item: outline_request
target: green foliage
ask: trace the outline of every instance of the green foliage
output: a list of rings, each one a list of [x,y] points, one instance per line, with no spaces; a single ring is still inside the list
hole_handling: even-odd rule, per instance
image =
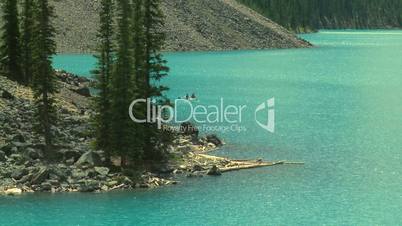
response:
[[[2,5],[2,12],[3,10],[2,20],[4,23],[2,27],[2,31],[0,53],[0,60],[2,72],[4,75],[13,80],[18,82],[23,83],[24,79],[22,70],[21,65],[21,59],[20,36],[18,15],[17,0],[5,0]]]
[[[135,93],[137,89],[134,78],[134,72],[132,42],[132,28],[131,24],[132,10],[130,0],[119,0],[117,3],[118,8],[117,15],[117,42],[116,60],[114,66],[113,76],[111,80],[111,136],[112,150],[121,156],[123,165],[125,164],[125,160],[129,157],[134,160],[137,161],[142,159],[142,155],[141,140],[136,135],[142,132],[136,128],[138,126],[130,119],[128,112],[128,108],[136,96]]]
[[[97,97],[94,98],[94,102],[96,114],[94,120],[96,143],[96,148],[99,149],[105,150],[106,153],[110,154],[111,147],[110,138],[110,109],[111,105],[110,100],[110,82],[112,74],[113,58],[114,51],[113,44],[113,16],[114,8],[112,0],[102,0],[101,4],[100,19],[100,27],[98,33],[99,42],[98,53],[96,56],[98,62],[97,67],[92,73],[97,80],[96,87],[99,92]]]
[[[35,35],[33,41],[33,62],[35,66],[33,69],[33,82],[32,86],[34,93],[35,103],[37,108],[36,115],[36,123],[37,132],[45,137],[46,147],[50,148],[53,142],[53,137],[51,129],[52,125],[55,125],[56,121],[56,110],[55,110],[53,94],[57,91],[54,71],[52,67],[52,57],[56,51],[56,47],[54,39],[55,34],[55,30],[50,20],[54,17],[53,10],[49,5],[48,0],[40,0],[35,6],[35,23],[33,29]]]
[[[169,104],[168,100],[163,93],[168,90],[168,88],[159,84],[160,80],[167,76],[169,69],[166,65],[167,61],[163,59],[161,52],[165,39],[165,34],[160,30],[164,25],[164,17],[160,8],[161,0],[146,0],[144,3],[144,17],[143,21],[144,25],[144,48],[143,75],[141,88],[145,94],[145,98],[152,99],[156,105]],[[168,132],[158,129],[156,124],[148,123],[145,129],[145,159],[164,159],[164,148],[169,142],[171,137]]]
[[[353,28],[357,29],[376,28],[387,28],[391,27],[398,28],[402,27],[402,0],[310,0],[237,0],[256,10],[276,22],[289,29],[299,32],[303,32],[318,29],[330,29]]]
[[[134,65],[136,84],[142,84],[146,81],[144,79],[145,77],[143,67],[144,67],[145,49],[144,42],[145,44],[144,29],[144,0],[133,0],[133,8],[134,6],[132,19],[133,33],[133,43],[132,41],[134,52]],[[138,90],[139,96],[141,98],[145,96],[145,92],[141,92],[144,90]]]
[[[25,84],[30,84],[32,80],[33,74],[33,48],[34,42],[33,44],[34,33],[33,28],[34,30],[34,4],[33,0],[24,0],[23,4],[22,19],[22,35],[21,39],[22,55],[23,80]]]
[[[145,160],[161,160],[165,157],[164,150],[171,138],[169,134],[158,129],[156,123],[139,124],[132,121],[128,113],[128,108],[134,99],[152,99],[157,104],[164,104],[169,101],[162,95],[168,88],[157,84],[167,75],[168,69],[160,52],[164,43],[165,36],[161,29],[164,19],[160,7],[160,2],[156,0],[116,0],[116,18],[112,17],[112,13],[107,13],[111,8],[112,1],[103,0],[100,16],[101,26],[99,32],[101,42],[98,51],[98,68],[94,73],[97,78],[100,92],[96,100],[96,106],[97,116],[95,120],[95,125],[97,133],[97,147],[105,150],[109,156],[116,155],[121,156],[123,167],[127,161],[139,163]],[[145,118],[147,114],[147,104],[135,106],[134,113],[137,117]],[[117,27],[113,29],[112,22],[117,21]],[[112,32],[107,31],[115,31],[116,35],[112,37]],[[112,43],[117,44],[114,50]]]

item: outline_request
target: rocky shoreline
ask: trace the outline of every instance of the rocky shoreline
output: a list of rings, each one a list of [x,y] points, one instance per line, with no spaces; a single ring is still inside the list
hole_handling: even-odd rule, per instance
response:
[[[34,135],[32,122],[33,106],[32,91],[27,87],[20,86],[0,75],[0,194],[13,195],[34,192],[104,192],[118,190],[145,188],[153,188],[179,183],[175,180],[180,175],[191,177],[198,177],[206,175],[216,176],[229,171],[282,164],[286,162],[264,162],[260,160],[251,161],[245,160],[233,160],[207,155],[207,153],[217,149],[225,143],[214,135],[199,138],[198,133],[191,124],[187,123],[182,125],[183,130],[177,134],[168,154],[171,158],[163,163],[149,163],[136,170],[128,172],[123,172],[115,166],[106,167],[104,152],[92,150],[91,145],[93,140],[90,134],[89,120],[93,113],[89,107],[90,94],[88,86],[91,82],[90,80],[61,71],[56,71],[59,82],[60,91],[56,96],[59,122],[54,130],[58,139],[51,153],[46,153],[43,145],[43,140]],[[49,155],[55,160],[51,162],[47,161]],[[85,89],[89,92],[81,92]]]
[[[114,172],[111,168],[105,167],[105,160],[102,151],[94,151],[90,149],[92,140],[89,134],[89,120],[92,113],[89,107],[89,101],[90,93],[81,90],[89,90],[88,85],[91,81],[59,70],[58,73],[60,91],[56,96],[59,121],[57,126],[54,130],[58,139],[57,144],[54,148],[53,153],[44,153],[43,140],[34,135],[32,121],[34,111],[32,92],[29,88],[21,86],[1,76],[0,79],[0,193],[7,194],[17,194],[25,192],[78,192],[110,191],[118,189],[151,188],[176,183],[169,174],[144,170],[128,176],[120,172]],[[179,136],[170,149],[176,154],[191,150],[212,150],[217,146],[205,142],[205,139],[198,139],[195,144],[192,137]],[[55,162],[47,162],[45,157],[50,154],[54,156]]]
[[[14,195],[23,193],[40,192],[104,192],[118,190],[123,190],[141,188],[154,188],[178,183],[174,180],[174,175],[181,174],[190,176],[196,166],[185,163],[188,155],[197,150],[202,151],[209,150],[213,150],[216,146],[210,143],[195,144],[190,141],[190,137],[181,137],[175,141],[175,146],[172,146],[172,152],[178,156],[187,156],[181,160],[169,162],[163,165],[159,165],[153,170],[143,170],[129,174],[120,172],[113,172],[113,169],[104,166],[104,159],[101,152],[92,151],[88,151],[79,156],[81,153],[73,148],[60,150],[58,153],[63,160],[58,163],[50,163],[41,159],[41,154],[40,149],[34,149],[34,145],[26,143],[21,144],[16,141],[11,142],[11,145],[3,146],[1,150],[7,150],[11,148],[11,152],[0,151],[0,194]]]

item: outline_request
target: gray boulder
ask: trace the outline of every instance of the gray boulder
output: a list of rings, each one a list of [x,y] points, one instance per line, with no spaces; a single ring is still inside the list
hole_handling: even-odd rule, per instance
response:
[[[74,164],[77,166],[87,166],[85,165],[94,166],[101,166],[102,164],[101,157],[96,153],[92,151],[89,151],[85,153],[77,160],[78,161]]]
[[[108,169],[110,168],[104,167],[95,167],[94,169],[96,173],[102,176],[107,176],[110,170]]]
[[[1,146],[0,148],[0,152],[1,151],[5,153],[5,155],[9,156],[10,155],[15,151],[16,152],[18,151],[16,147],[14,147],[10,142],[9,144]]]
[[[1,97],[5,99],[12,100],[16,98],[9,92],[5,90],[1,90],[0,93],[1,91]]]
[[[218,146],[218,147],[223,145],[223,141],[219,138],[218,139],[217,135],[208,135],[206,138],[207,142],[210,143],[214,144],[214,145]]]
[[[100,185],[98,181],[90,179],[86,180],[82,180],[78,181],[79,186],[78,189],[81,192],[92,192],[96,191],[100,189]]]
[[[31,184],[40,184],[46,180],[48,179],[49,175],[49,170],[45,167],[41,167],[33,176],[32,181],[31,179]]]
[[[87,172],[80,169],[76,169],[72,170],[72,178],[76,179],[80,179],[84,178],[88,176],[88,173]]]
[[[74,91],[78,94],[82,96],[89,97],[91,97],[91,93],[89,88],[87,87],[81,87],[83,88],[79,88],[75,90]]]
[[[47,182],[51,184],[51,185],[56,187],[60,186],[60,184],[59,180],[48,180]]]
[[[6,157],[5,152],[4,152],[0,150],[0,162],[2,162],[6,161]]]
[[[107,184],[107,186],[112,187],[114,187],[118,185],[120,183],[118,181],[112,180],[113,181],[108,181]]]
[[[25,137],[21,134],[23,133],[18,133],[17,135],[13,136],[12,140],[13,142],[17,142],[24,143],[25,141]]]
[[[222,173],[220,169],[215,165],[213,166],[212,167],[212,168],[208,170],[207,174],[211,176],[218,176],[222,175]]]
[[[42,152],[39,150],[38,150],[31,148],[27,148],[27,154],[29,157],[30,158],[34,160],[42,158],[43,156]]]
[[[41,182],[40,190],[43,191],[51,191],[52,187],[52,186],[50,182],[43,182],[42,184]]]
[[[19,180],[24,176],[28,174],[28,170],[26,169],[27,168],[21,167],[15,170],[11,173],[11,177],[16,180]]]
[[[80,152],[78,150],[72,149],[63,149],[59,151],[62,153],[63,157],[64,160],[68,160],[73,159],[74,161],[74,162],[78,160],[81,156]]]
[[[199,171],[195,172],[192,172],[186,175],[188,178],[194,178],[203,177],[204,175],[204,173]]]
[[[63,164],[59,164],[58,166],[52,169],[52,171],[49,176],[51,179],[66,180],[71,174],[71,170],[64,165]]]
[[[12,154],[10,157],[11,160],[17,164],[23,164],[25,160],[23,156],[20,154]]]
[[[192,169],[192,172],[197,172],[206,170],[203,168],[205,167],[203,167],[200,165],[194,165]]]
[[[32,174],[29,174],[24,176],[19,180],[18,181],[19,183],[24,184],[30,181],[31,181],[31,180],[33,176]]]
[[[75,163],[75,159],[73,158],[69,159],[68,159],[64,162],[68,165],[73,165]]]

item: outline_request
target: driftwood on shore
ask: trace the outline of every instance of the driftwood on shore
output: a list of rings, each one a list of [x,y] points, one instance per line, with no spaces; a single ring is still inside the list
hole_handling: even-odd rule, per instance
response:
[[[270,163],[253,163],[249,162],[251,163],[238,165],[236,166],[224,167],[219,170],[223,173],[232,171],[236,171],[245,169],[249,169],[265,167],[277,165],[278,164]]]
[[[218,163],[216,165],[219,169],[221,173],[222,173],[241,170],[258,168],[275,166],[280,165],[290,164],[294,164],[301,165],[305,163],[301,162],[297,162],[279,161],[271,162],[259,160],[231,160],[226,158],[214,156],[203,154],[197,154],[198,157],[204,159],[208,162]]]

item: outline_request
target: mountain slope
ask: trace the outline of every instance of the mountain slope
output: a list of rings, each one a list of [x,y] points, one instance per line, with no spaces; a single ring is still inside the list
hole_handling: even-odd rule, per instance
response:
[[[238,3],[234,0],[164,0],[162,7],[166,17],[166,24],[165,29],[167,34],[166,51],[220,50],[248,49],[287,48],[308,47],[310,44],[300,39],[282,27],[252,10]],[[57,16],[56,23],[58,30],[57,43],[59,52],[68,53],[80,53],[91,52],[96,44],[96,32],[98,21],[98,17],[99,1],[93,0],[64,0],[62,1],[54,1],[55,8]]]

